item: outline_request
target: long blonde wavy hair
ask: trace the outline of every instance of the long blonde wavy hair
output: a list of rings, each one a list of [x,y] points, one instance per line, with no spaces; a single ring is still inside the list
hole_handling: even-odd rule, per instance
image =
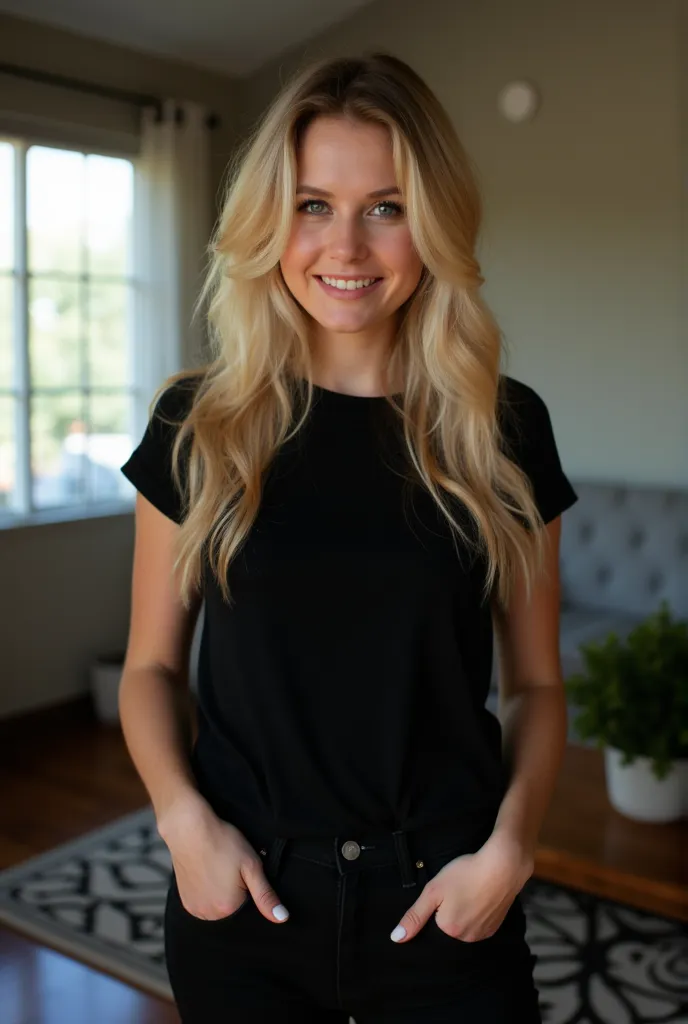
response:
[[[313,395],[309,319],[285,285],[279,263],[289,237],[294,213],[298,147],[305,127],[316,115],[345,116],[386,126],[390,133],[395,170],[414,244],[424,266],[418,286],[399,312],[397,337],[387,363],[385,380],[404,380],[402,398],[385,397],[401,424],[409,462],[451,526],[453,538],[480,550],[486,565],[484,596],[508,601],[516,571],[523,570],[528,594],[543,560],[543,525],[527,475],[502,452],[497,410],[502,334],[479,292],[483,281],[475,251],[483,209],[476,174],[445,110],[423,80],[403,61],[384,53],[357,58],[320,59],[299,72],[286,84],[230,162],[222,210],[209,247],[209,268],[197,308],[207,311],[211,360],[202,367],[170,375],[152,398],[151,411],[168,386],[190,377],[194,394],[181,420],[166,420],[178,427],[172,453],[174,481],[182,499],[183,519],[178,533],[175,565],[183,604],[189,608],[192,591],[202,588],[202,561],[205,552],[226,601],[231,602],[227,571],[258,514],[265,472],[283,442],[300,429],[309,413]],[[476,530],[472,539],[451,512],[452,496],[464,505]],[[305,399],[302,418],[292,422],[297,394]]]

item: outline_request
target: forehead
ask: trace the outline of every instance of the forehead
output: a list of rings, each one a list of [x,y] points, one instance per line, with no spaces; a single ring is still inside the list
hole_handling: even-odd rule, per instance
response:
[[[297,156],[298,184],[306,183],[333,192],[355,191],[360,189],[366,192],[396,184],[390,135],[384,126],[342,117],[316,117],[305,130]]]

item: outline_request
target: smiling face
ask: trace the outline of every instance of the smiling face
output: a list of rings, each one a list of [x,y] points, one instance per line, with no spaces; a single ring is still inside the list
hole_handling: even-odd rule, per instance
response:
[[[396,312],[416,289],[423,265],[413,245],[401,195],[397,187],[389,133],[383,126],[341,117],[318,116],[305,129],[298,155],[298,172],[294,219],[289,240],[279,264],[286,284],[295,299],[315,321],[316,333],[359,335],[369,341],[393,335]]]

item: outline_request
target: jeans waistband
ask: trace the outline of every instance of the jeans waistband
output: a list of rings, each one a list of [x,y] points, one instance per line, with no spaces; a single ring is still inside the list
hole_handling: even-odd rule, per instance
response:
[[[284,856],[291,856],[336,870],[340,875],[397,864],[400,870],[402,886],[410,888],[418,884],[418,872],[423,866],[423,858],[452,851],[475,852],[491,834],[495,820],[493,815],[487,818],[453,822],[409,830],[376,831],[353,832],[330,837],[296,837],[274,836],[265,839],[245,834],[265,859],[266,874],[275,878]]]

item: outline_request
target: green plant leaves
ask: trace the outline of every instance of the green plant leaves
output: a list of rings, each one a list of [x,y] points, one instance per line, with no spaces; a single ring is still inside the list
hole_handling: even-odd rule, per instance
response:
[[[612,631],[603,642],[580,645],[586,671],[571,676],[565,683],[567,695],[581,710],[574,724],[582,739],[598,739],[598,746],[614,746],[625,754],[622,763],[627,764],[639,756],[652,758],[652,768],[657,778],[665,777],[674,759],[688,757],[688,620],[673,619],[667,601],[663,600],[658,610],[632,630],[623,644]]]

